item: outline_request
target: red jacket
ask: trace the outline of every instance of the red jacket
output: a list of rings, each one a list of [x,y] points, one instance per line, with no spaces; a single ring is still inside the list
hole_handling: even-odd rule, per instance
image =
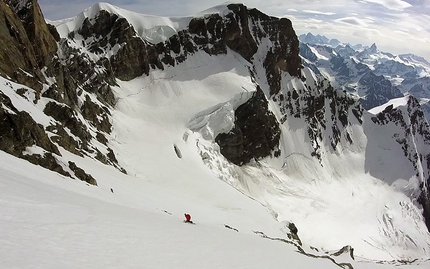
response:
[[[188,214],[185,214],[186,221],[189,222],[190,222],[191,218],[192,217]]]

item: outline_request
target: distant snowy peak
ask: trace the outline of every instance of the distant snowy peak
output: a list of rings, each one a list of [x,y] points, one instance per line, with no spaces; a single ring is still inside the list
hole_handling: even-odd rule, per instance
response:
[[[233,2],[224,2],[224,3],[199,12],[195,15],[199,16],[210,15],[214,14],[218,14],[222,16],[224,16],[232,11],[228,8],[228,5],[233,4],[235,3]]]
[[[373,43],[369,49],[369,52],[375,53],[379,50],[378,49],[376,45],[376,43]]]
[[[360,44],[352,45],[348,43],[344,43],[340,41],[337,39],[331,39],[323,35],[318,35],[320,34],[315,35],[309,32],[307,34],[303,34],[298,36],[300,42],[305,43],[311,45],[315,45],[328,46],[334,48],[339,47],[337,46],[344,47],[348,47],[354,50],[355,51],[360,51],[360,52],[367,49],[377,50],[376,44],[374,44],[369,48],[368,46],[364,46]]]
[[[370,47],[361,45],[361,44],[356,45],[352,45],[348,43],[344,43],[336,39],[330,39],[324,36],[320,35],[314,35],[311,33],[307,34],[303,34],[299,36],[300,42],[305,43],[312,46],[315,45],[324,46],[333,48],[337,52],[343,52],[347,51],[349,53],[342,53],[345,55],[354,56],[363,60],[367,60],[368,63],[373,65],[374,64],[382,63],[388,60],[390,60],[406,65],[416,67],[422,67],[426,72],[425,74],[421,74],[421,76],[430,76],[430,63],[425,58],[410,53],[408,54],[395,55],[391,53],[387,52],[380,51],[375,42]]]
[[[303,34],[299,36],[299,40],[302,42],[315,45],[329,45],[333,47],[335,47],[341,44],[341,43],[339,40],[335,39],[330,39],[322,35],[313,35],[313,34],[309,32],[308,34]]]
[[[428,66],[430,66],[430,63],[424,58],[423,57],[412,54],[402,54],[398,56],[400,57],[399,58],[406,62],[408,62],[418,64],[424,64]]]
[[[137,35],[149,42],[155,44],[166,40],[181,30],[187,27],[188,24],[191,19],[186,17],[181,18],[165,17],[141,14],[120,8],[108,3],[100,2],[88,8],[74,18],[51,22],[51,23],[55,25],[61,37],[66,37],[71,32],[79,30],[87,20],[88,21],[93,24],[95,20],[102,12],[115,15],[126,20],[131,25],[132,25]]]
[[[354,46],[344,43],[334,46],[326,36],[309,34],[299,36],[301,43],[301,56],[304,61],[304,65],[312,69],[315,73],[327,78],[336,87],[346,90],[360,98],[362,104],[367,110],[383,104],[393,98],[398,98],[404,95],[411,95],[417,98],[430,98],[430,65],[428,61],[422,57],[411,54],[394,55],[388,52],[384,52],[378,49],[377,45],[374,42],[370,47]]]

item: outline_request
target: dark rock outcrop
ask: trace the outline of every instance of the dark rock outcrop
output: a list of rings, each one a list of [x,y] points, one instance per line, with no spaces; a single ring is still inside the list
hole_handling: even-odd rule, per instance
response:
[[[77,178],[88,183],[92,185],[96,185],[97,187],[97,181],[89,174],[85,173],[85,171],[77,166],[74,162],[68,161],[69,167],[73,172]]]
[[[421,187],[422,190],[419,196],[417,201],[420,203],[423,209],[423,214],[424,220],[428,230],[430,231],[430,192],[428,187],[430,182],[428,180],[426,185],[423,184]]]
[[[259,159],[267,156],[279,154],[279,142],[281,131],[278,123],[273,113],[269,111],[267,101],[264,94],[261,89],[257,88],[257,90],[254,94],[248,101],[237,108],[235,112],[235,127],[228,133],[221,133],[214,140],[219,144],[221,154],[226,157],[229,161],[238,165],[242,165],[247,163],[252,159]]]
[[[59,104],[55,102],[49,102],[46,106],[44,110],[45,114],[52,117],[60,123],[64,127],[68,128],[72,134],[80,138],[82,145],[86,145],[92,138],[91,134],[88,132],[87,127],[78,120],[77,116],[73,110],[67,106]]]
[[[18,111],[12,104],[10,99],[2,93],[0,91],[0,102],[3,106],[0,106],[0,139],[1,137],[0,149],[10,154],[27,160],[32,163],[67,176],[69,175],[57,162],[53,154],[59,156],[61,155],[57,147],[50,140],[42,126],[36,123],[30,115],[24,111]],[[44,154],[32,153],[29,149],[33,147],[38,147],[44,150]]]
[[[191,20],[189,27],[189,31],[193,38],[194,43],[199,47],[212,54],[226,53],[227,47],[238,53],[247,61],[252,62],[253,58],[264,38],[268,38],[274,45],[271,50],[267,52],[265,64],[268,68],[268,73],[273,74],[281,70],[289,73],[293,76],[300,76],[301,64],[301,60],[299,56],[299,44],[298,39],[292,27],[291,21],[285,18],[280,19],[275,17],[271,17],[255,9],[249,9],[241,4],[230,4],[227,8],[233,12],[227,13],[224,18],[217,14],[202,18],[198,18]],[[279,88],[275,88],[272,93],[279,91]]]
[[[13,155],[21,155],[26,148],[35,145],[40,147],[47,151],[60,155],[60,153],[56,146],[50,141],[42,126],[36,123],[28,113],[24,111],[19,111],[12,105],[11,100],[0,92],[0,100],[2,104],[7,110],[0,106],[0,137],[2,138],[1,149]]]

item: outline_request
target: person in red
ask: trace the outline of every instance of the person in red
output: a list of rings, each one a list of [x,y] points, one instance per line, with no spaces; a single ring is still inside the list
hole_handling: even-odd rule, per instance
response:
[[[184,215],[185,217],[185,221],[183,222],[190,223],[194,223],[191,221],[191,217],[190,214],[185,213]]]

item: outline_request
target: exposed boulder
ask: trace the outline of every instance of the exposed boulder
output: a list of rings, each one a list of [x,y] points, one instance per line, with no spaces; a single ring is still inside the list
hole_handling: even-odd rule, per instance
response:
[[[289,239],[296,243],[300,246],[302,246],[302,243],[298,234],[298,230],[296,226],[293,222],[288,222],[287,226],[286,227],[289,231],[288,230],[287,235],[288,239]]]
[[[70,129],[71,133],[80,138],[82,144],[87,144],[92,138],[92,137],[87,128],[78,118],[73,110],[67,106],[59,104],[55,102],[50,102],[45,106],[44,113],[47,115],[52,117],[60,123],[64,127]]]
[[[90,184],[93,185],[97,186],[97,181],[89,174],[85,173],[85,171],[81,168],[78,167],[74,162],[70,161],[69,162],[69,167],[73,172],[77,178]]]

